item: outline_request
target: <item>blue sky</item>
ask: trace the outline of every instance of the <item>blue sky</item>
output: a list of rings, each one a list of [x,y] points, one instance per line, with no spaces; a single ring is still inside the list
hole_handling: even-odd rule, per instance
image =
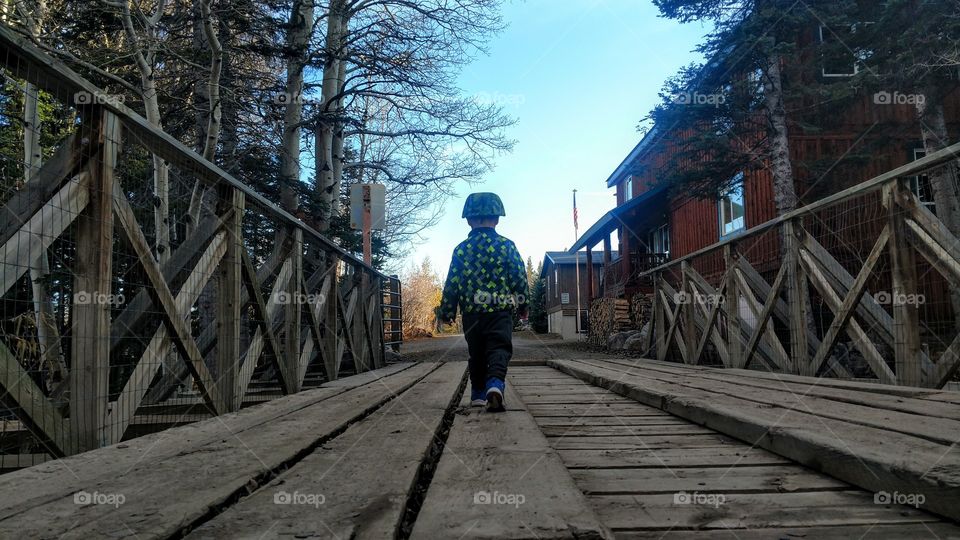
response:
[[[536,265],[546,251],[563,250],[575,241],[572,219],[572,189],[577,189],[581,233],[615,205],[614,189],[607,189],[604,181],[640,139],[637,124],[655,104],[663,81],[684,65],[701,58],[692,50],[707,31],[699,24],[684,25],[658,17],[658,11],[649,0],[512,0],[507,3],[503,17],[510,26],[490,43],[488,56],[480,57],[461,74],[461,86],[466,94],[501,101],[507,113],[519,119],[508,135],[518,141],[512,153],[501,156],[483,184],[461,187],[458,197],[447,202],[441,222],[423,234],[426,240],[414,249],[404,263],[404,269],[428,256],[441,275],[445,275],[453,247],[465,237],[469,227],[460,217],[463,201],[470,191],[494,191],[503,199],[507,214],[497,230],[515,242],[525,260],[530,255]]]

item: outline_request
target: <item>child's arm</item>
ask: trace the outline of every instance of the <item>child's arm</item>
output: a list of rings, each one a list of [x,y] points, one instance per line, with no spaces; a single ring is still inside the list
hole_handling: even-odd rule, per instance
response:
[[[528,286],[525,264],[515,245],[511,242],[508,264],[508,272],[510,283],[511,291],[515,296],[519,313],[521,317],[525,316],[527,312],[529,291]]]
[[[447,323],[451,323],[455,321],[459,298],[459,285],[462,278],[462,272],[463,266],[461,261],[456,252],[454,252],[443,289],[440,307],[440,321]]]

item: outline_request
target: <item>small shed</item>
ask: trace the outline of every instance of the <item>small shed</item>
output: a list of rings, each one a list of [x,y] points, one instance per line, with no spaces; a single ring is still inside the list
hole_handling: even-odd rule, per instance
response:
[[[565,339],[578,339],[580,333],[587,333],[588,327],[589,298],[597,298],[597,292],[601,290],[602,270],[604,262],[602,252],[592,253],[592,268],[588,272],[585,252],[569,253],[565,251],[551,251],[545,253],[542,272],[546,287],[545,310],[547,314],[549,332],[559,334]],[[577,315],[578,297],[580,310],[580,320],[578,325]],[[579,292],[577,285],[577,273],[579,265]],[[616,258],[618,252],[612,252],[611,257]]]

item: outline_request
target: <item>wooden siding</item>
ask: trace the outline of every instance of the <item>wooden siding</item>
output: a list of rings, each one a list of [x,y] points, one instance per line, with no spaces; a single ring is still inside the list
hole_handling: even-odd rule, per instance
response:
[[[575,314],[577,301],[576,292],[576,267],[572,264],[553,265],[548,260],[544,264],[544,275],[546,276],[547,292],[545,304],[547,313],[562,308],[570,314]],[[580,289],[581,309],[587,309],[587,299],[588,291],[586,279],[586,264],[580,264]],[[595,263],[593,274],[594,290],[598,292],[600,279],[603,269],[603,264]],[[567,291],[570,295],[570,304],[561,305],[561,294]],[[554,278],[554,272],[557,268],[559,275],[559,291]]]

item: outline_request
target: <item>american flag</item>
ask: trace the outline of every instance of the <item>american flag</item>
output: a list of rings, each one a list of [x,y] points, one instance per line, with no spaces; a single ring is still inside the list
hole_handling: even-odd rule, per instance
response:
[[[576,188],[573,191],[573,220],[575,229],[579,228],[578,227],[578,213],[576,201]]]

